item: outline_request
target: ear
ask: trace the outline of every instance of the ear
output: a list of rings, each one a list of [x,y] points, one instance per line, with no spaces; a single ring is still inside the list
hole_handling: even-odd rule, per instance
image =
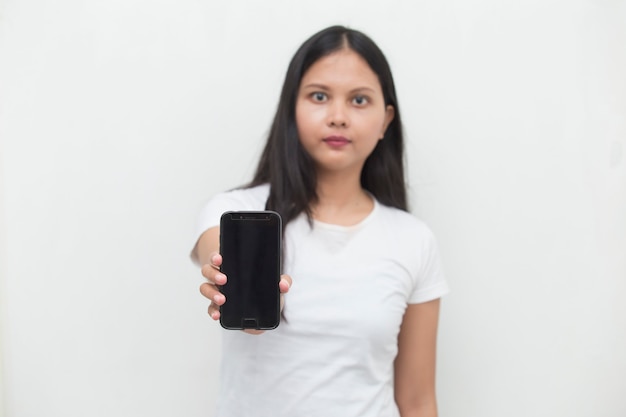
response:
[[[391,105],[387,105],[385,111],[385,117],[381,132],[378,140],[382,140],[387,129],[389,125],[392,121],[394,119],[395,113],[395,108]]]

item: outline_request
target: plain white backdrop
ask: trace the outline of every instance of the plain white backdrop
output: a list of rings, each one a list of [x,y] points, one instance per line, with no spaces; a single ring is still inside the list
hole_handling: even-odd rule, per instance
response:
[[[412,211],[427,222],[438,236],[452,293],[443,300],[439,344],[438,389],[441,417],[623,417],[626,413],[626,99],[626,2],[622,0],[571,1],[561,0],[338,1],[296,2],[283,1],[141,0],[77,1],[5,0],[0,10],[0,280],[2,408],[5,417],[211,416],[218,379],[220,328],[206,316],[207,304],[197,291],[202,277],[187,257],[195,239],[194,222],[202,203],[214,193],[248,181],[265,138],[289,59],[304,38],[331,24],[344,24],[367,32],[385,51],[395,76],[406,131]]]

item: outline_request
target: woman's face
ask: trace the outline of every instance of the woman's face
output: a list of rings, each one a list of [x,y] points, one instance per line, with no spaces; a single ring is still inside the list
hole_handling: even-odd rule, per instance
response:
[[[395,115],[393,106],[386,106],[378,77],[361,56],[349,49],[343,49],[319,59],[311,66],[304,75],[301,81],[296,101],[296,122],[301,143],[305,149],[315,162],[318,173],[335,172],[359,174],[365,161],[382,138],[387,127]]]

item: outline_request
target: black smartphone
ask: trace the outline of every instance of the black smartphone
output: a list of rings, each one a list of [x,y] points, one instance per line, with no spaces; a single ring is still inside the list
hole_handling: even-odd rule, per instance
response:
[[[227,283],[219,288],[227,300],[220,308],[220,324],[227,329],[254,329],[265,330],[277,328],[280,321],[280,294],[279,285],[281,265],[282,219],[278,213],[271,211],[228,211],[221,216],[220,227],[220,253],[222,257],[221,271],[227,276]]]

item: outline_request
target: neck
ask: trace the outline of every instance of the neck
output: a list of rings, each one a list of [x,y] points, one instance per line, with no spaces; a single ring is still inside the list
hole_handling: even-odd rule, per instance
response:
[[[366,217],[373,209],[373,201],[370,195],[361,187],[360,180],[360,175],[332,174],[328,174],[318,173],[317,182],[317,193],[318,199],[312,208],[314,218],[321,221],[334,224],[345,225],[350,225],[358,223]]]

